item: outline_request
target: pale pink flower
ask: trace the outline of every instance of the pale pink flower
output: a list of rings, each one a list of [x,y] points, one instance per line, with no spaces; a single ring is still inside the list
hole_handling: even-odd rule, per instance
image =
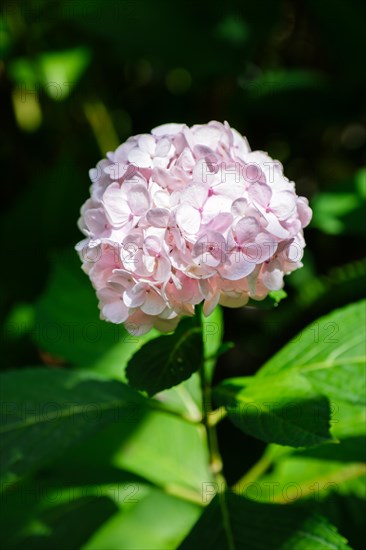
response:
[[[310,222],[312,214],[307,199],[296,195],[295,185],[284,176],[282,165],[261,151],[250,151],[248,141],[226,123],[212,121],[207,124],[195,125],[190,128],[184,124],[167,124],[154,128],[151,133],[131,137],[89,171],[92,184],[89,198],[82,207],[79,227],[86,237],[76,247],[83,263],[83,269],[89,276],[97,292],[102,318],[115,323],[123,323],[132,334],[142,334],[155,327],[163,331],[173,331],[182,316],[193,315],[195,306],[203,301],[203,311],[207,316],[218,303],[228,307],[241,307],[250,299],[263,300],[271,290],[282,289],[284,276],[300,267],[304,247],[303,228]]]

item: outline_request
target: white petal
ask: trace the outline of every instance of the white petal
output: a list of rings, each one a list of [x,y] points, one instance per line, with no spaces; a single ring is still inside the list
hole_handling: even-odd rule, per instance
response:
[[[263,215],[267,223],[266,228],[267,231],[276,237],[283,239],[287,238],[289,236],[289,232],[282,226],[277,218],[273,213],[269,212],[264,214]]]
[[[172,146],[169,140],[164,138],[157,143],[155,151],[155,156],[162,157],[167,157],[169,153],[173,153],[174,149],[172,152]]]
[[[140,150],[144,153],[146,153],[150,156],[153,156],[155,152],[156,148],[156,142],[153,136],[149,134],[143,134],[139,136],[138,141],[138,146]]]
[[[147,168],[151,167],[152,161],[152,160],[149,154],[144,152],[137,148],[134,148],[129,152],[128,157],[129,162],[141,168]]]
[[[188,204],[181,204],[178,208],[176,214],[176,219],[177,223],[181,229],[185,232],[189,234],[196,234],[199,230],[201,223],[201,218],[200,214],[197,209],[192,206]]]
[[[145,299],[146,289],[145,284],[138,284],[128,289],[124,292],[123,299],[126,306],[131,307],[140,307],[143,303]]]
[[[208,223],[213,219],[220,214],[225,212],[230,213],[231,209],[232,201],[229,197],[227,197],[220,195],[211,195],[207,200],[204,205],[202,215],[202,223]]]
[[[173,135],[178,133],[182,131],[185,126],[185,124],[179,123],[168,123],[161,125],[152,129],[152,134],[158,136],[169,135]]]
[[[273,194],[270,204],[270,209],[276,216],[280,220],[286,220],[295,212],[296,208],[295,196],[292,192],[288,191],[284,191],[282,192],[278,192]]]
[[[116,181],[108,187],[103,196],[103,201],[108,218],[113,225],[120,226],[125,224],[128,220],[131,212],[124,195],[125,195],[120,186]]]
[[[283,277],[284,273],[280,268],[279,262],[273,262],[263,270],[262,279],[265,286],[270,290],[280,290],[283,285]]]

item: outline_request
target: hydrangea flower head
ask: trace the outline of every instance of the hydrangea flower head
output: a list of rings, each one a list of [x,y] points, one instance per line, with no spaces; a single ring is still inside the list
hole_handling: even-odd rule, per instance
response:
[[[203,311],[208,316],[218,303],[230,307],[244,306],[249,299],[262,300],[273,290],[282,289],[284,276],[300,267],[304,246],[303,229],[310,221],[312,214],[306,198],[297,196],[294,183],[284,177],[282,165],[261,151],[251,151],[246,139],[227,124],[212,121],[204,125],[165,124],[153,129],[151,133],[131,137],[90,171],[91,193],[81,210],[79,226],[85,237],[76,247],[83,262],[82,266],[96,290],[102,318],[113,323],[123,323],[130,332],[141,334],[155,327],[162,331],[173,331],[181,317],[194,314],[194,306],[203,302]]]

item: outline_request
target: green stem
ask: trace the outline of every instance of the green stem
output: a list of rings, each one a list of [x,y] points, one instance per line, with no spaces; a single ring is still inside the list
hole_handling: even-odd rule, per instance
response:
[[[213,411],[212,406],[211,385],[206,372],[207,368],[208,362],[212,360],[212,356],[204,358],[199,371],[201,384],[203,410],[202,423],[205,429],[208,447],[209,457],[209,463],[211,471],[217,486],[219,502],[223,520],[223,525],[227,540],[229,550],[235,550],[235,545],[230,520],[229,512],[226,500],[226,493],[228,486],[225,478],[222,472],[223,466],[222,458],[219,450],[216,427],[217,421],[217,411],[214,412],[215,420],[211,418]],[[201,323],[201,312],[199,311],[197,316]]]
[[[221,474],[223,465],[218,446],[217,434],[215,426],[210,422],[210,416],[212,412],[211,389],[207,381],[205,371],[205,360],[200,369],[201,388],[202,392],[203,410],[202,424],[206,430],[209,454],[210,468],[215,478]]]

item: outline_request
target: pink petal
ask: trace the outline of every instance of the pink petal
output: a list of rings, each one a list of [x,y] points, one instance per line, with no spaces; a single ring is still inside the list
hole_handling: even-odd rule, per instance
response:
[[[303,228],[307,226],[310,222],[312,217],[312,211],[308,205],[309,204],[307,198],[303,197],[299,197],[297,201],[297,208],[299,217]]]
[[[278,248],[278,242],[274,240],[270,234],[264,233],[262,232],[257,236],[254,244],[259,252],[259,257],[257,263],[262,263],[266,261],[272,257],[276,252]]]
[[[200,237],[194,245],[192,253],[192,257],[200,264],[211,267],[217,267],[225,261],[226,257],[226,242],[223,236],[219,232],[210,231]]]
[[[181,166],[184,170],[188,172],[192,170],[195,164],[195,161],[191,151],[186,147],[180,156],[178,161]]]
[[[145,313],[149,315],[159,315],[165,309],[166,305],[165,301],[155,291],[151,290],[146,292],[146,297],[144,302],[141,306],[141,310]]]
[[[267,184],[255,182],[250,184],[248,188],[248,194],[250,201],[254,202],[263,207],[267,207],[271,199],[272,195],[272,190]]]
[[[216,231],[217,232],[224,233],[230,226],[232,224],[233,218],[232,214],[228,212],[224,212],[217,215],[211,220],[207,226],[206,226],[208,230]]]
[[[161,242],[157,237],[153,236],[147,236],[144,241],[144,249],[148,254],[152,254],[154,255],[160,253],[161,249]]]
[[[166,257],[163,256],[159,258],[158,257],[156,271],[154,276],[155,280],[161,282],[165,281],[170,277],[171,273],[171,265],[170,260]]]
[[[86,211],[84,215],[85,224],[94,236],[100,236],[106,231],[107,227],[106,228],[107,221],[105,213],[103,209],[99,208],[93,208]]]
[[[247,259],[246,255],[241,251],[236,251],[231,253],[229,258],[231,264],[223,266],[225,267],[219,270],[222,277],[226,279],[235,281],[247,276],[252,273],[256,266],[256,263]]]
[[[108,304],[105,304],[102,309],[102,312],[106,319],[114,323],[119,324],[124,322],[128,318],[129,312],[129,308],[123,303],[122,299],[117,299],[116,301]]]
[[[248,208],[248,201],[244,198],[237,198],[232,204],[231,211],[234,216],[244,216]]]
[[[166,228],[168,224],[169,220],[170,213],[168,209],[162,208],[152,208],[154,209],[150,209],[147,213],[146,218],[149,224],[155,227],[162,228]]]
[[[206,317],[210,315],[217,305],[219,301],[220,297],[220,291],[217,289],[213,295],[209,298],[207,298],[204,302],[203,308],[203,312]]]
[[[150,202],[150,196],[148,191],[144,185],[140,184],[134,184],[130,189],[128,195],[128,202],[130,206],[132,212],[136,215],[141,215],[145,213],[149,206]]]
[[[235,227],[235,234],[237,238],[237,242],[239,243],[254,242],[256,237],[260,231],[260,227],[258,221],[253,217],[246,217],[240,219],[237,223]]]

